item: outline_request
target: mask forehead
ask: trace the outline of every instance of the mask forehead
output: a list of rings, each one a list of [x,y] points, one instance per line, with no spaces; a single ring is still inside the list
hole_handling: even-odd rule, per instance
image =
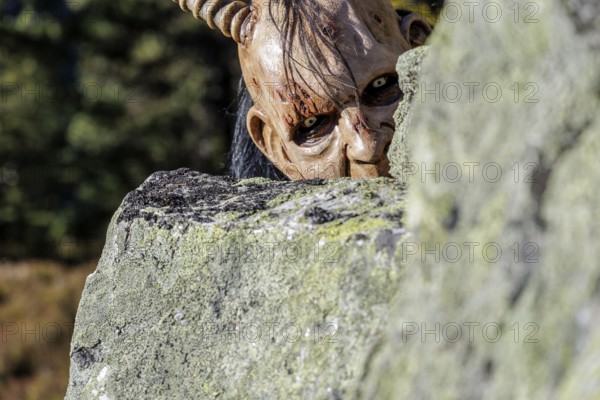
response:
[[[294,7],[305,7],[314,14],[317,29],[310,29],[306,31],[312,37],[304,38],[309,48],[299,46],[300,40],[295,36],[298,32],[289,32],[288,37],[283,36],[283,22],[288,16],[281,4],[260,3],[260,18],[256,21],[250,40],[239,50],[243,73],[247,85],[255,95],[255,102],[260,103],[266,113],[279,104],[283,106],[295,101],[302,103],[302,97],[309,96],[315,107],[298,104],[294,109],[314,113],[323,103],[329,105],[331,95],[341,97],[335,101],[346,101],[351,92],[378,69],[386,70],[394,67],[398,55],[410,47],[402,37],[395,12],[388,0],[356,0],[342,1],[320,0],[304,4],[296,3]],[[284,50],[284,39],[292,42],[290,48]],[[286,76],[286,70],[293,72]]]
[[[343,22],[337,24],[340,29],[338,33],[334,32],[334,41],[341,57],[350,71],[355,84],[359,87],[373,75],[390,69],[394,70],[397,58],[402,53],[410,49],[410,45],[401,34],[398,23],[398,18],[389,1],[372,0],[368,1],[351,1],[344,2],[331,2],[336,13],[334,15],[335,20]]]
[[[385,0],[350,0],[348,1],[319,1],[326,13],[326,23],[332,28],[334,41],[341,40],[345,46],[355,47],[355,51],[361,49],[353,45],[363,45],[362,48],[372,47],[376,43],[384,46],[395,47],[402,38],[398,26],[398,18],[389,1]]]

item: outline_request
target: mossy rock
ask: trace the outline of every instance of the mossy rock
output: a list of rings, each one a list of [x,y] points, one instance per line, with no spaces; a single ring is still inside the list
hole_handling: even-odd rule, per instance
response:
[[[454,13],[464,17],[454,24],[442,18],[421,68],[419,90],[413,102],[407,138],[412,168],[404,168],[408,183],[406,226],[414,237],[403,244],[407,266],[385,340],[374,351],[361,388],[359,399],[599,399],[600,395],[600,162],[600,94],[599,19],[582,12],[598,10],[597,1],[551,1],[534,3],[521,1],[504,4],[488,1],[478,5],[470,22],[469,4],[453,3]],[[491,10],[501,6],[503,18],[490,23]],[[462,87],[462,95],[457,98],[455,87]],[[518,8],[520,20],[514,20]]]
[[[404,191],[401,184],[388,179],[285,182],[258,180],[235,181],[229,178],[204,175],[188,170],[156,173],[123,201],[109,228],[106,246],[97,270],[87,280],[76,322],[72,346],[72,363],[68,399],[93,398],[104,395],[110,398],[340,398],[354,392],[371,347],[380,335],[402,274],[399,243],[405,234],[401,221]]]

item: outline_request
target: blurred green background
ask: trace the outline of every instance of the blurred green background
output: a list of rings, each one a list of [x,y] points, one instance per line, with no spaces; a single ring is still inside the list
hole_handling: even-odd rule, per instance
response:
[[[108,222],[127,192],[133,190],[153,171],[188,167],[216,175],[223,169],[234,120],[226,114],[233,101],[240,75],[235,44],[182,11],[169,0],[110,1],[106,0],[0,0],[0,399],[63,399],[68,378],[70,340],[74,318],[86,275],[92,272],[103,246]]]
[[[153,171],[186,167],[216,174],[223,168],[233,121],[225,115],[234,97],[239,73],[235,44],[180,10],[177,4],[167,0],[110,1],[106,0],[8,0],[0,3],[0,257],[11,259],[39,257],[78,262],[97,257],[102,247],[108,221],[127,192],[134,189]]]

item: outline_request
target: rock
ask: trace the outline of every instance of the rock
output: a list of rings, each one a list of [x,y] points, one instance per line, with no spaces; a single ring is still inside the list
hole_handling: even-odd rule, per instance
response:
[[[508,399],[600,399],[600,145],[600,18],[582,10],[599,10],[596,0],[550,0],[543,2],[450,3],[427,49],[407,53],[398,64],[405,98],[397,115],[398,131],[389,155],[396,179],[276,182],[260,179],[240,181],[204,175],[187,170],[156,173],[124,200],[109,226],[105,249],[96,272],[88,278],[76,320],[71,353],[72,366],[67,399],[191,398],[338,399]],[[405,208],[404,180],[409,186]]]
[[[404,191],[401,184],[388,179],[291,182],[271,182],[262,178],[238,182],[229,178],[207,176],[188,170],[154,173],[141,187],[127,196],[111,222],[103,255],[96,272],[89,276],[79,308],[72,343],[72,367],[67,399],[256,398],[341,398],[355,392],[369,351],[380,335],[401,276],[399,244],[405,233],[401,221]]]
[[[572,5],[599,10],[597,1],[556,0],[541,2],[484,2],[474,9],[471,23],[468,3],[454,3],[437,29],[422,67],[420,88],[414,100],[408,138],[412,166],[404,169],[408,179],[407,228],[415,237],[403,242],[403,257],[407,263],[387,334],[370,358],[358,397],[365,399],[596,399],[600,398],[600,161],[600,70],[598,17],[573,10]],[[494,8],[501,8],[502,18],[492,23]],[[461,22],[449,20],[462,14]]]
[[[409,156],[409,150],[407,146],[407,137],[412,116],[411,111],[415,96],[418,90],[419,84],[419,75],[423,61],[428,52],[429,46],[421,46],[404,53],[399,57],[397,65],[398,79],[400,87],[404,95],[398,106],[394,118],[396,125],[396,131],[388,152],[388,157],[392,162],[390,168],[390,174],[397,179],[405,182],[407,178],[406,174],[407,166],[410,167]]]

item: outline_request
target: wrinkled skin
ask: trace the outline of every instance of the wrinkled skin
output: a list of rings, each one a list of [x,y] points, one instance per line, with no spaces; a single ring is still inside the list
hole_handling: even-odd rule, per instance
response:
[[[323,89],[319,75],[307,68],[305,51],[297,47],[292,50],[296,64],[290,81],[286,80],[281,36],[276,26],[281,21],[273,21],[269,16],[267,2],[253,2],[261,10],[260,17],[247,23],[245,43],[239,46],[239,54],[244,78],[254,100],[254,105],[248,114],[247,127],[254,142],[276,167],[291,179],[331,178],[348,176],[358,178],[388,176],[389,162],[386,154],[394,133],[393,114],[403,95],[398,86],[395,66],[399,55],[424,41],[431,29],[424,21],[412,14],[404,18],[400,28],[396,14],[387,0],[356,0],[342,1],[320,0],[326,11],[321,17],[323,25],[332,36],[339,54],[320,44],[319,49],[327,61],[325,70],[326,82],[335,82],[335,89],[328,91]]]

